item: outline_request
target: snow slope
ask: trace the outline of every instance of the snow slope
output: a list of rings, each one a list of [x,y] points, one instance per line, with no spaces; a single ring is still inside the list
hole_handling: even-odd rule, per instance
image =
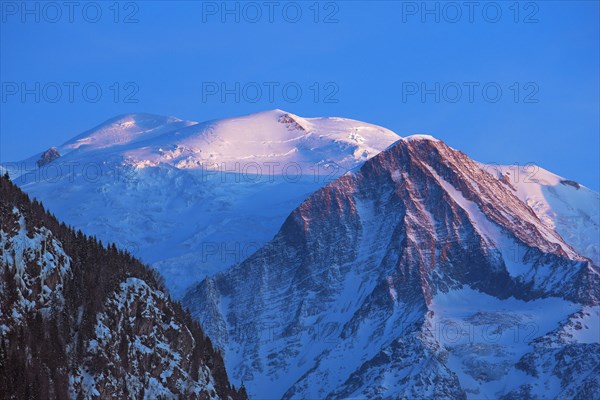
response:
[[[522,166],[500,165],[487,164],[483,167],[489,172],[499,177],[505,185],[533,210],[543,223],[555,230],[578,252],[594,261],[595,265],[600,265],[600,195],[584,186],[556,175],[536,165],[531,164]]]
[[[55,148],[61,156],[40,167],[36,165],[43,152],[20,163],[9,164],[12,178],[29,194],[38,198],[60,218],[85,232],[116,243],[157,268],[164,275],[168,288],[178,297],[189,285],[244,259],[272,237],[287,215],[309,194],[365,161],[400,138],[395,133],[375,125],[342,118],[302,118],[279,109],[240,117],[197,123],[174,118],[143,114],[135,114],[116,117]]]

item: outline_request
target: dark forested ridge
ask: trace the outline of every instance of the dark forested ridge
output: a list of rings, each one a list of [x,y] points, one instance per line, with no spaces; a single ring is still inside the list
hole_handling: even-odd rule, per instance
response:
[[[2,264],[0,281],[0,397],[8,399],[127,398],[159,398],[246,399],[245,388],[237,390],[230,385],[221,355],[200,327],[180,305],[169,298],[159,276],[128,253],[111,244],[106,246],[94,237],[89,237],[60,222],[38,202],[31,199],[4,175],[0,180],[0,257]]]

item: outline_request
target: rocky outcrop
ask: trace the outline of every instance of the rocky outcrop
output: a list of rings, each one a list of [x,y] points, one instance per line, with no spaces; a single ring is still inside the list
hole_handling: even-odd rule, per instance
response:
[[[299,123],[289,114],[288,115],[287,113],[282,115],[278,118],[278,122],[284,124],[288,129],[289,130],[293,130],[306,131],[306,129]]]
[[[564,185],[568,185],[573,187],[577,189],[578,189],[582,186],[579,183],[572,180],[561,180],[561,182],[560,183]]]
[[[61,156],[56,147],[52,147],[47,150],[41,154],[40,158],[37,162],[37,167],[42,167],[57,159]]]

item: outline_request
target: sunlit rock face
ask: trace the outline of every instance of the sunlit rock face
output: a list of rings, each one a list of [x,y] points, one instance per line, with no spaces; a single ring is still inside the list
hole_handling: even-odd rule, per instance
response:
[[[244,381],[250,395],[259,398],[385,399],[390,398],[553,398],[566,393],[569,398],[595,397],[596,380],[582,365],[599,365],[598,321],[599,268],[589,259],[578,253],[504,182],[464,154],[429,136],[413,136],[402,140],[366,162],[358,172],[345,175],[312,194],[290,214],[275,237],[244,262],[195,286],[183,300],[224,351],[225,361],[234,381]]]

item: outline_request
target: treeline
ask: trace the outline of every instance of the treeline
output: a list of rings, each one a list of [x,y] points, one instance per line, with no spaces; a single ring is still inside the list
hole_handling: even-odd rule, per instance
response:
[[[61,312],[54,311],[50,318],[43,318],[39,312],[27,315],[25,324],[11,329],[9,333],[0,335],[0,397],[8,399],[69,399],[69,373],[81,365],[86,353],[85,342],[94,335],[97,313],[102,312],[107,297],[117,290],[120,283],[130,277],[142,279],[151,287],[167,293],[162,279],[156,271],[146,266],[126,251],[116,247],[114,243],[105,245],[94,236],[88,236],[80,231],[61,223],[36,200],[30,200],[27,194],[9,180],[8,174],[0,177],[0,224],[4,230],[12,215],[12,211],[15,206],[25,218],[28,235],[43,226],[50,230],[55,238],[61,243],[65,252],[71,259],[71,275],[66,281],[63,291],[65,303]],[[247,399],[244,387],[237,391],[228,381],[222,356],[214,347],[199,325],[179,303],[171,302],[175,320],[184,322],[196,341],[189,373],[197,381],[200,365],[208,365],[215,379],[215,389],[221,398]],[[2,312],[12,309],[17,295],[15,271],[9,271],[7,264],[2,266],[2,278],[4,289],[2,296]],[[93,369],[99,371],[106,370],[107,365],[94,365]]]

